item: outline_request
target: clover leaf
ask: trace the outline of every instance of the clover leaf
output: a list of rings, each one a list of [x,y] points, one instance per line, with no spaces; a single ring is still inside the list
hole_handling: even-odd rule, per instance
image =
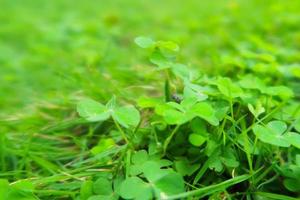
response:
[[[85,200],[86,200],[93,195],[93,181],[89,180],[85,181],[84,181],[81,186],[80,191],[80,199]]]
[[[289,163],[291,164],[280,166],[282,167],[278,167],[278,169],[281,175],[283,175],[285,178],[283,182],[284,186],[289,190],[293,192],[300,192],[300,179],[299,181],[300,173],[300,155],[298,154],[297,153],[295,160],[295,164]]]
[[[124,127],[127,128],[131,126],[137,126],[140,120],[140,114],[138,110],[133,106],[130,105],[126,106],[122,106],[120,107],[115,104],[115,98],[113,97],[105,106],[102,104],[95,101],[91,99],[85,99],[79,102],[77,108],[77,110],[80,116],[84,118],[88,121],[94,122],[99,121],[104,121],[110,118],[111,117],[120,124]]]
[[[133,153],[131,160],[132,164],[130,167],[130,173],[131,177],[126,178],[121,184],[120,190],[120,194],[122,198],[127,199],[139,199],[143,200],[152,199],[153,195],[158,199],[167,197],[167,196],[180,193],[184,191],[184,183],[183,179],[181,175],[170,168],[161,168],[169,166],[173,163],[171,161],[159,159],[159,157],[150,157],[145,150],[141,150]],[[144,177],[144,179],[141,178]]]
[[[200,146],[207,141],[208,138],[202,135],[194,133],[193,133],[189,135],[189,142],[195,146],[199,147]]]
[[[155,107],[155,112],[163,117],[167,124],[183,124],[195,117],[194,116],[193,114],[186,112],[186,110],[179,104],[174,102],[172,103],[168,103],[160,104]]]
[[[211,105],[207,102],[200,102],[196,103],[194,100],[188,101],[190,100],[185,100],[190,102],[189,104],[185,103],[184,105],[183,103],[184,101],[180,104],[174,102],[170,102],[163,104],[158,105],[155,110],[157,114],[163,116],[165,120],[168,124],[183,124],[191,120],[196,117],[199,117],[203,119],[213,125],[216,126],[220,123],[216,116],[216,112]]]
[[[290,144],[300,149],[300,134],[295,132],[289,132],[285,134],[285,137]]]
[[[188,108],[189,107],[197,102],[203,101],[207,99],[208,97],[204,92],[202,87],[191,83],[187,81],[185,81],[185,85],[183,93],[183,100],[181,103],[184,107]]]
[[[191,112],[195,114],[197,116],[207,121],[211,124],[215,126],[217,126],[219,123],[218,119],[217,119],[215,110],[209,103],[205,102],[200,102],[194,105],[194,106],[190,108]]]
[[[283,86],[271,86],[273,87],[268,87],[265,92],[267,94],[273,96],[278,96],[282,99],[289,99],[294,96],[294,92],[290,88]]]
[[[258,103],[257,104],[256,108],[252,107],[254,106],[250,104],[248,104],[248,108],[250,112],[254,115],[255,118],[258,118],[261,114],[265,112],[265,109],[260,102]]]
[[[234,98],[241,97],[243,94],[243,90],[236,84],[231,81],[231,79],[222,77],[220,77],[217,81],[217,86],[220,92],[224,95],[229,98]]]
[[[209,167],[210,169],[214,169],[215,171],[220,172],[222,171],[224,167],[223,165],[232,168],[238,167],[240,163],[238,161],[236,158],[236,157],[232,148],[228,147],[227,147],[222,150],[223,151],[219,150],[215,152],[210,156],[209,163]]]
[[[167,197],[173,195],[178,194],[184,192],[184,181],[181,175],[173,171],[170,171],[167,173],[159,179],[154,182],[155,187],[154,188],[156,194],[162,199],[167,199]]]
[[[93,190],[95,194],[102,195],[109,195],[113,193],[112,184],[112,182],[106,178],[104,177],[100,177],[94,182],[93,186]]]
[[[198,168],[199,170],[200,164],[191,164],[189,160],[186,158],[180,158],[180,159],[174,162],[176,171],[180,173],[183,176],[187,176],[185,175],[191,176]]]
[[[155,41],[154,41],[150,38],[141,36],[136,38],[135,38],[134,42],[139,46],[142,48],[149,48],[154,46],[155,45]]]
[[[241,78],[240,82],[239,80],[239,84],[242,88],[249,89],[256,89],[260,91],[261,92],[265,91],[266,90],[266,86],[262,80],[255,76],[251,74],[249,74]]]
[[[123,126],[127,128],[130,126],[137,126],[140,121],[140,115],[138,110],[133,106],[129,105],[130,106],[116,107],[115,109],[113,113],[112,112],[112,117]]]
[[[130,175],[138,175],[142,173],[143,173],[143,166],[146,162],[150,161],[154,161],[155,163],[159,165],[159,167],[164,167],[172,165],[172,162],[168,160],[162,159],[161,159],[158,157],[150,157],[146,151],[145,150],[141,150],[139,151],[138,151],[133,154],[131,159],[132,163],[129,168]]]
[[[137,177],[130,177],[128,178],[122,182],[120,189],[120,194],[122,198],[126,199],[143,200],[147,200],[152,199],[152,192],[151,185],[144,182],[141,178]]]
[[[110,113],[106,106],[98,102],[91,99],[84,99],[80,101],[77,106],[77,111],[81,117],[82,117],[89,121],[94,122],[99,121],[103,121],[107,120],[110,116]]]
[[[289,147],[290,145],[290,143],[287,138],[283,134],[286,130],[287,129],[287,125],[282,121],[271,121],[265,126],[256,124],[253,128],[253,131],[254,133],[258,138],[259,139],[264,142],[270,144],[277,146],[284,147]]]
[[[295,178],[288,178],[283,181],[285,182],[283,182],[285,187],[289,190],[293,192],[299,192],[300,190],[300,180]]]

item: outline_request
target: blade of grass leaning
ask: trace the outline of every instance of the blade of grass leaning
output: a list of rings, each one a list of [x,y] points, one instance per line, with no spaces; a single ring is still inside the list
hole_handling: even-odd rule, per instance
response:
[[[168,200],[177,199],[181,199],[193,196],[199,198],[218,192],[222,191],[229,187],[237,184],[247,180],[252,176],[250,175],[241,175],[217,184],[198,189],[183,193],[171,196],[169,196],[166,198],[164,198]]]
[[[264,192],[255,192],[254,194],[258,195],[262,197],[270,198],[274,200],[299,200],[299,198],[296,198],[284,195],[272,193]]]

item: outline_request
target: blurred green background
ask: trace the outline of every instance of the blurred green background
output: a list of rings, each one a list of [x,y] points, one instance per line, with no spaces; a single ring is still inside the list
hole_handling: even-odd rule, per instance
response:
[[[256,70],[266,75],[277,73],[293,78],[300,76],[299,67],[300,27],[300,1],[294,0],[251,0],[247,1],[237,0],[217,0],[209,1],[189,0],[182,2],[177,2],[169,0],[151,0],[147,1],[127,0],[99,1],[93,0],[82,1],[60,0],[47,1],[27,0],[1,0],[0,27],[0,113],[1,119],[17,119],[21,115],[29,115],[36,112],[38,106],[53,108],[59,105],[68,105],[64,109],[79,96],[90,96],[100,100],[109,99],[113,93],[130,101],[145,93],[153,93],[160,91],[155,80],[160,76],[153,76],[153,71],[147,60],[147,54],[134,45],[133,39],[138,36],[147,36],[160,40],[171,40],[177,42],[181,48],[179,60],[193,68],[199,69],[211,74],[223,74],[234,73],[238,70]]]

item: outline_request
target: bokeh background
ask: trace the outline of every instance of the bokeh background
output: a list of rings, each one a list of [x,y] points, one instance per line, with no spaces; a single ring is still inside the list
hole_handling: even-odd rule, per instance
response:
[[[59,106],[63,109],[72,109],[72,104],[77,96],[88,96],[108,100],[113,93],[124,98],[129,98],[133,99],[145,92],[154,92],[157,84],[153,79],[159,78],[153,75],[153,71],[147,60],[147,53],[139,49],[133,41],[136,36],[147,36],[159,40],[171,40],[177,42],[181,48],[179,60],[191,67],[215,74],[223,73],[235,73],[241,70],[254,70],[272,78],[272,74],[279,74],[293,78],[300,76],[299,68],[300,26],[300,2],[295,0],[288,1],[284,0],[253,0],[249,1],[235,0],[219,0],[207,1],[189,0],[182,2],[153,0],[149,1],[121,0],[106,1],[92,0],[82,1],[60,0],[47,1],[27,0],[1,0],[0,27],[0,114],[1,118],[16,120],[25,115],[35,115],[40,107],[54,108]],[[142,85],[148,85],[145,90]]]

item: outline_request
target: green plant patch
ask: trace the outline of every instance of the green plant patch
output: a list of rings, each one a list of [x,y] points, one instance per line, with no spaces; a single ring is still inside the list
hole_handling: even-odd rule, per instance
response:
[[[102,2],[93,1],[77,2],[66,0],[43,1],[31,0],[24,3],[17,0],[3,0],[1,4],[0,53],[0,200],[181,200],[263,200],[295,200],[300,198],[300,67],[299,62],[300,30],[300,1],[269,0],[265,1],[220,0],[210,1],[191,0],[186,2],[162,1],[123,1],[119,0]]]

